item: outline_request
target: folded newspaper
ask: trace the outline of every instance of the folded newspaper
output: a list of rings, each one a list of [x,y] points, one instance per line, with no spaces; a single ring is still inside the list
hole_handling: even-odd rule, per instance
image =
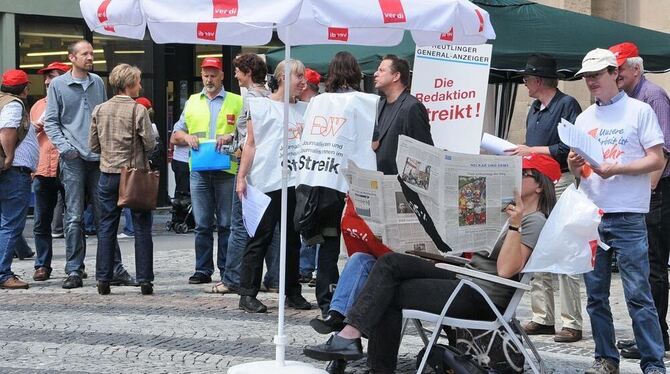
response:
[[[386,175],[377,171],[359,168],[350,158],[347,168],[342,170],[349,187],[349,195],[357,213],[366,223],[375,237],[392,250],[403,253],[409,250],[426,251],[437,253],[437,248],[420,223],[417,217],[404,196],[396,175]]]

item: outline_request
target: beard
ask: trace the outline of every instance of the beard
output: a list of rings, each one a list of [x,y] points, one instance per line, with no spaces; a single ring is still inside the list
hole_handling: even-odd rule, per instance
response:
[[[209,85],[205,85],[205,88],[206,92],[210,93],[214,93],[218,91],[218,87],[216,85],[212,84],[207,84]]]

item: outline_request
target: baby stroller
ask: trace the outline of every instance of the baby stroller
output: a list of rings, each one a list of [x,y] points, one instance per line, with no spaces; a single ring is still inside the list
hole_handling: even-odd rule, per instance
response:
[[[195,227],[194,216],[193,218],[191,199],[187,194],[183,196],[178,196],[172,199],[171,219],[166,222],[166,231],[174,231],[179,234],[184,234]]]

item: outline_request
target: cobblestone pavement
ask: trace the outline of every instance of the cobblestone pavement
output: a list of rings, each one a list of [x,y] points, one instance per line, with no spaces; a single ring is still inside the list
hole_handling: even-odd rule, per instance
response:
[[[165,233],[162,227],[166,218],[164,212],[156,217],[154,242],[155,292],[154,296],[141,296],[138,287],[112,287],[112,295],[103,297],[97,294],[94,278],[96,239],[88,239],[87,269],[89,276],[81,289],[65,290],[61,288],[64,263],[64,239],[55,239],[54,244],[53,278],[46,282],[32,282],[32,260],[14,261],[13,270],[20,276],[31,283],[30,289],[17,291],[0,290],[0,373],[34,373],[57,372],[80,373],[198,373],[225,372],[228,367],[245,362],[274,359],[273,337],[276,333],[277,294],[261,293],[258,297],[269,306],[269,313],[262,315],[247,314],[237,309],[237,295],[216,295],[203,293],[204,286],[188,284],[187,279],[192,273],[194,259],[192,234]],[[557,344],[548,336],[532,337],[551,373],[580,373],[592,362],[593,344],[585,311],[585,340],[571,344]],[[286,315],[287,359],[309,362],[321,367],[323,363],[313,362],[300,354],[304,345],[322,343],[326,337],[316,334],[308,325],[308,321],[317,315],[316,311],[297,311],[288,309]],[[631,337],[632,333],[618,277],[612,288],[612,302],[618,338]],[[411,333],[403,341],[400,353],[398,373],[413,373],[415,355],[421,347],[421,341]],[[120,239],[124,262],[134,274],[133,239]],[[622,373],[640,373],[636,360],[624,360],[621,365]],[[531,315],[527,296],[517,313],[523,322]],[[349,373],[363,373],[366,365],[362,361],[352,364]],[[305,287],[302,294],[309,300],[315,302],[313,289]],[[31,227],[27,227],[26,236],[32,246]]]

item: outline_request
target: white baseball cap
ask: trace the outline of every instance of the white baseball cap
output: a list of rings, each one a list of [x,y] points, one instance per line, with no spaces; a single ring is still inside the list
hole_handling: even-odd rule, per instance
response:
[[[582,67],[576,74],[576,76],[580,76],[585,73],[596,72],[604,69],[609,66],[618,67],[616,57],[612,51],[605,49],[598,48],[588,52],[582,61]]]

